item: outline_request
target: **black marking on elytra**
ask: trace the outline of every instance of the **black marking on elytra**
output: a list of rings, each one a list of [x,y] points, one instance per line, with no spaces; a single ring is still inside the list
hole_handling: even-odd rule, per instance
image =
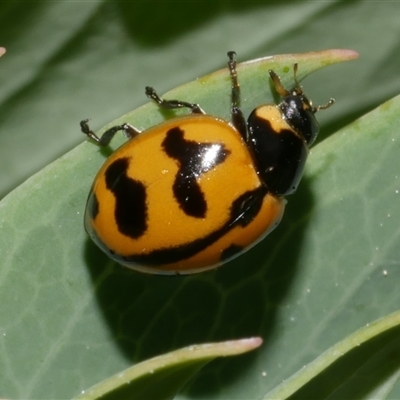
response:
[[[239,253],[245,249],[241,246],[235,244],[231,244],[230,246],[223,250],[223,251],[221,254],[221,262],[223,262],[229,260]]]
[[[99,212],[99,203],[98,199],[96,195],[93,191],[91,191],[88,198],[86,208],[90,218],[93,220],[96,218]]]
[[[105,172],[106,187],[114,194],[116,203],[115,210],[115,218],[119,231],[125,235],[135,239],[139,238],[147,229],[147,216],[146,193],[146,189],[143,183],[130,178],[127,174],[128,166],[129,168],[130,158],[120,158],[115,161],[109,166]]]
[[[224,161],[230,152],[222,143],[200,143],[190,140],[184,139],[184,131],[178,127],[174,127],[168,131],[162,145],[165,152],[168,156],[178,161],[179,167],[173,186],[173,190],[174,196],[183,211],[189,216],[197,218],[205,218],[207,210],[207,203],[204,195],[197,180],[202,175]]]
[[[135,263],[145,266],[160,266],[181,261],[189,258],[202,251],[222,237],[237,225],[244,226],[251,222],[256,216],[260,210],[260,206],[264,197],[268,193],[263,185],[256,189],[246,192],[234,201],[234,205],[231,208],[230,217],[227,222],[215,231],[205,236],[188,243],[173,247],[156,249],[146,253],[134,254],[124,257],[120,256],[120,261]],[[118,257],[114,256],[115,260]]]
[[[261,209],[264,196],[260,196],[259,191],[248,191],[243,194],[236,199],[232,204],[231,209],[231,215],[236,215],[236,223],[244,227],[248,225],[257,215]]]

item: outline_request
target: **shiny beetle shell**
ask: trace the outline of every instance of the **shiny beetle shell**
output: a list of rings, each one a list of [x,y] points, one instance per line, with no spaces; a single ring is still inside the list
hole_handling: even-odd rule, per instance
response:
[[[110,156],[97,174],[88,197],[85,215],[85,229],[93,240],[109,257],[122,265],[144,272],[160,274],[190,274],[214,268],[236,257],[260,241],[280,223],[286,202],[284,196],[294,192],[302,176],[309,147],[317,136],[319,128],[314,114],[320,109],[332,105],[333,99],[325,106],[314,107],[304,94],[296,79],[297,63],[294,68],[296,85],[290,92],[284,88],[275,72],[270,71],[270,76],[282,101],[278,104],[264,104],[255,108],[246,121],[239,107],[239,91],[234,53],[230,51],[228,65],[231,77],[232,122],[206,114],[199,105],[177,100],[164,100],[149,86],[145,93],[161,107],[170,109],[186,107],[192,112],[186,116],[170,119],[141,133],[129,124],[112,127],[99,137],[90,130],[86,120],[81,122],[82,131],[102,146],[108,145],[115,133],[122,129],[130,139]]]

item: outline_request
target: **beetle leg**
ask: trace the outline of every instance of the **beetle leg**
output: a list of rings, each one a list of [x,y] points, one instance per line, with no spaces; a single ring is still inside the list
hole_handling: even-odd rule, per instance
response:
[[[235,127],[240,133],[247,144],[249,138],[247,130],[247,124],[242,111],[240,108],[240,86],[238,82],[235,57],[236,53],[234,51],[230,51],[227,53],[229,58],[228,62],[228,66],[230,74],[231,80],[231,114],[232,122]]]
[[[103,133],[100,137],[95,134],[89,127],[88,123],[89,119],[85,119],[80,122],[81,130],[83,133],[103,147],[107,146],[118,131],[124,131],[125,136],[129,139],[131,139],[136,136],[141,132],[129,124],[125,123],[121,125],[117,125],[110,128]]]
[[[167,109],[171,109],[186,108],[190,109],[191,113],[196,114],[205,114],[205,112],[198,104],[185,102],[186,101],[174,100],[166,100],[161,98],[157,93],[154,88],[146,86],[145,90],[146,96],[154,101],[162,108]]]

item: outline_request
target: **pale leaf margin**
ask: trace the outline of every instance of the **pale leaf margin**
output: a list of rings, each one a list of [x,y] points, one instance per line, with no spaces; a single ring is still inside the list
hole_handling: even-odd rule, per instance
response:
[[[262,345],[262,339],[258,337],[243,339],[222,342],[189,346],[145,361],[137,364],[103,381],[89,389],[83,392],[73,400],[85,400],[106,399],[108,395],[113,396],[113,392],[123,388],[125,394],[128,392],[134,395],[129,400],[140,399],[145,394],[140,379],[152,377],[146,381],[146,385],[151,384],[150,390],[154,395],[154,389],[159,391],[158,399],[166,399],[173,398],[162,385],[157,386],[158,381],[163,381],[163,375],[168,374],[169,370],[180,367],[179,372],[181,379],[177,379],[172,383],[174,387],[173,390],[176,394],[187,381],[201,368],[209,362],[218,357],[224,357],[242,354],[253,350]],[[187,364],[191,368],[184,368]]]

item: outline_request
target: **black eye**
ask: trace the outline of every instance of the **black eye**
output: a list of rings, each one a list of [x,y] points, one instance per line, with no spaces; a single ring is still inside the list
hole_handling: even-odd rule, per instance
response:
[[[279,105],[284,118],[296,133],[302,137],[308,145],[311,145],[315,139],[319,131],[319,127],[311,107],[309,100],[303,96],[295,95],[291,95],[284,98],[282,102]]]

